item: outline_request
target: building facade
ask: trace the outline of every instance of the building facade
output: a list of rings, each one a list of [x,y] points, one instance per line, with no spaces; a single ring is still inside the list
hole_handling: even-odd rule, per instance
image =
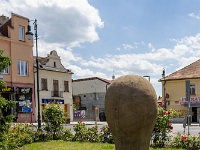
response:
[[[13,108],[11,112],[16,116],[16,122],[35,122],[35,118],[34,114],[35,110],[34,85],[33,64],[33,50],[32,52],[33,45],[33,41],[28,40],[25,35],[25,33],[27,30],[28,21],[29,19],[25,17],[12,13],[11,18],[4,16],[5,15],[0,16],[0,49],[4,51],[3,55],[10,57],[12,61],[12,65],[6,69],[1,71],[1,76],[3,76],[3,80],[7,83],[7,87],[1,90],[1,95],[8,100],[17,100],[16,108]]]
[[[200,60],[197,60],[197,61],[173,73],[169,75],[164,78],[160,79],[160,82],[162,82],[163,95],[162,97],[166,96],[165,97],[166,101],[166,109],[168,110],[172,108],[172,109],[176,110],[179,115],[179,117],[182,117],[189,113],[191,117],[191,121],[194,122],[199,122],[200,116]],[[190,80],[190,105],[188,105],[188,101],[186,98],[186,80]]]
[[[105,99],[106,91],[110,84],[112,80],[107,80],[102,78],[96,77],[90,77],[92,78],[88,78],[73,80],[73,95],[76,101],[76,102],[80,108],[81,109],[90,110],[94,110],[96,106],[97,108],[98,106],[99,112],[104,111],[105,111]],[[78,100],[79,98],[79,102]]]
[[[42,110],[46,109],[45,108],[45,105],[49,103],[53,103],[60,104],[65,114],[67,114],[71,121],[73,121],[73,109],[72,88],[72,74],[71,70],[67,69],[62,65],[60,57],[58,56],[56,51],[54,50],[47,55],[47,57],[39,57],[39,94],[40,108],[41,112],[40,116],[42,116]],[[37,91],[37,81],[36,68],[35,71],[35,91]],[[36,113],[38,109],[38,101],[37,92],[36,93]],[[35,114],[36,118],[34,119],[38,119],[38,114]]]

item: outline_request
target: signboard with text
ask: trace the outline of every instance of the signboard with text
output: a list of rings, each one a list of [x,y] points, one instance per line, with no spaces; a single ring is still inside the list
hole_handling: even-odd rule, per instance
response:
[[[47,103],[51,103],[60,104],[64,104],[64,100],[62,99],[42,99],[42,103],[46,104]]]
[[[3,93],[13,93],[14,91],[14,87],[10,87],[9,86],[2,88],[0,91]]]
[[[196,103],[200,103],[200,97],[191,97],[190,100],[191,105],[192,104]],[[188,102],[186,98],[187,97],[183,97],[181,98],[180,99],[180,104],[185,105],[183,104],[188,104]]]
[[[85,110],[75,110],[74,113],[74,118],[85,118]]]
[[[32,112],[32,109],[28,107],[22,107],[22,112],[26,112],[27,113]]]

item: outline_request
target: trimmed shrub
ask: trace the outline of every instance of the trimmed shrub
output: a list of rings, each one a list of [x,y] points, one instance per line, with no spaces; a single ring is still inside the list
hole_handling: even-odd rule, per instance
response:
[[[47,104],[44,111],[43,112],[44,119],[45,125],[44,129],[48,135],[49,135],[50,139],[57,140],[62,138],[62,133],[63,127],[62,123],[63,124],[65,120],[64,115],[64,113],[60,106],[61,105],[55,104]]]

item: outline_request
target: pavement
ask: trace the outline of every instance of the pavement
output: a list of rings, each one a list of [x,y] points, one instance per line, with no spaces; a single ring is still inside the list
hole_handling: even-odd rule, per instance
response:
[[[82,121],[82,123],[85,123],[87,125],[92,125],[96,124],[99,125],[107,125],[107,122],[106,121],[102,122],[98,121],[97,122],[93,121]],[[71,121],[70,124],[64,124],[67,125],[71,125],[78,124],[78,121]],[[26,123],[28,124],[32,124],[37,126],[39,124],[37,123]],[[44,122],[43,121],[41,124],[42,126],[46,124]],[[13,123],[16,124],[21,124],[19,123]]]
[[[95,125],[93,124],[102,125],[107,125],[107,122],[105,121],[96,121],[98,122],[92,121],[82,121],[82,123],[85,123],[87,125]],[[172,127],[173,125],[178,126],[183,126],[183,123],[172,123]],[[79,124],[78,123],[78,121],[71,121],[69,125]],[[189,126],[200,126],[200,124],[198,123],[193,123]],[[38,123],[32,123],[34,125],[38,125]],[[45,123],[42,123],[43,126]],[[30,124],[30,123],[26,123],[29,124]]]

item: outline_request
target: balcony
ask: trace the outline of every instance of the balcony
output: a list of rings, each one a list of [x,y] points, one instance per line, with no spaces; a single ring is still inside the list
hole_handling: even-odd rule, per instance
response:
[[[62,97],[63,99],[63,91],[51,91],[51,97]]]

